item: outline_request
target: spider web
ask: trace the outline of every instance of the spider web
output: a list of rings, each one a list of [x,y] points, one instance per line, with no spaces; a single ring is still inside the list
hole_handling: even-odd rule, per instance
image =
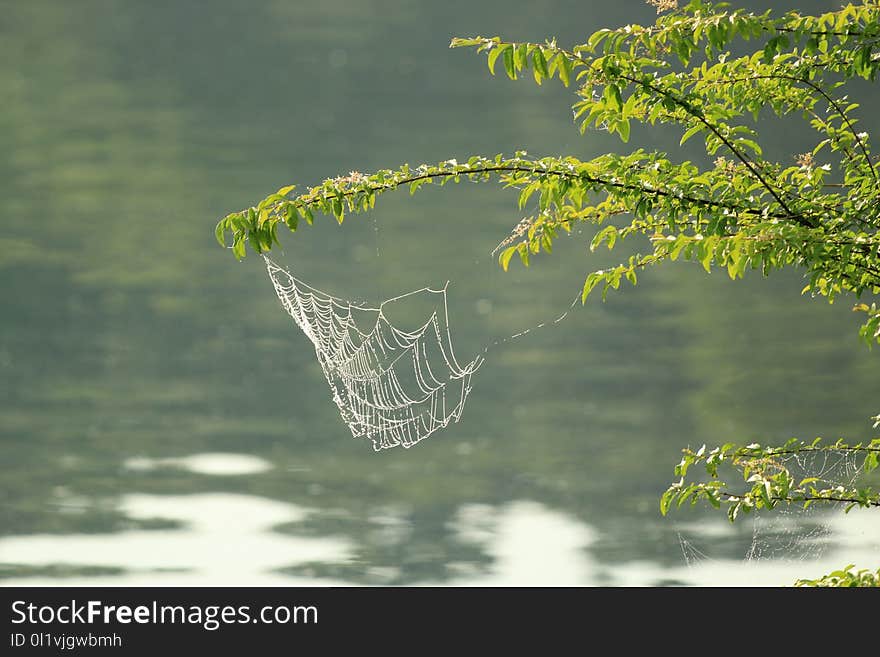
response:
[[[678,537],[685,563],[697,576],[701,570],[707,579],[696,578],[702,584],[712,584],[716,573],[723,575],[733,572],[724,565],[736,564],[734,583],[753,582],[763,564],[774,563],[774,570],[763,575],[765,584],[790,585],[799,577],[817,577],[852,562],[862,566],[872,566],[880,536],[872,522],[865,523],[862,514],[874,515],[869,511],[854,510],[844,521],[841,511],[846,508],[846,503],[830,503],[824,505],[777,507],[771,512],[759,512],[750,520],[733,526],[725,520],[718,528],[725,527],[714,538],[706,535],[698,539],[695,535],[704,533],[705,526],[694,527],[686,534],[680,531]],[[779,462],[798,480],[806,476],[819,478],[818,487],[857,486],[864,476],[864,457],[850,452],[805,452],[780,457]],[[841,551],[841,540],[849,547]]]
[[[314,346],[317,358],[341,415],[355,438],[368,438],[376,451],[401,445],[408,448],[461,417],[467,397],[471,390],[471,377],[484,361],[481,355],[463,366],[459,365],[452,348],[445,289],[424,288],[388,299],[375,308],[339,298],[310,286],[264,255],[269,276],[282,306]],[[395,326],[387,315],[390,305],[417,298],[428,300],[434,308],[425,321],[412,330],[404,330]]]

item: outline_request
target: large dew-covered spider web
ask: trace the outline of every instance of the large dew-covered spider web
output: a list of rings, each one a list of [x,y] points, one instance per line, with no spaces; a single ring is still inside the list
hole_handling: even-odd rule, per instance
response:
[[[377,307],[370,307],[328,294],[306,284],[264,255],[268,273],[282,306],[311,342],[340,413],[354,437],[366,437],[377,451],[401,445],[408,448],[461,417],[467,397],[471,390],[471,377],[484,361],[481,355],[463,366],[459,365],[453,350],[449,326],[445,287],[439,290],[424,288],[386,300]],[[418,298],[428,301],[433,310],[407,330],[395,326],[388,317],[392,305]]]

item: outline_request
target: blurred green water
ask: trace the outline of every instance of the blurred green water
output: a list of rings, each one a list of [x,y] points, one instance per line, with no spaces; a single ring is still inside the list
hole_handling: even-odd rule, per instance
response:
[[[291,181],[306,184],[343,172],[499,152],[595,154],[619,146],[600,133],[580,137],[570,123],[568,91],[490,77],[481,59],[446,47],[451,36],[478,34],[576,43],[597,27],[653,18],[642,2],[529,2],[510,10],[507,3],[299,2],[58,2],[4,2],[0,28],[0,149],[0,471],[0,576],[9,581],[115,580],[135,553],[196,531],[201,507],[186,499],[269,500],[309,511],[255,529],[246,522],[247,504],[223,519],[213,537],[218,549],[250,532],[343,540],[342,553],[303,557],[296,542],[264,569],[312,582],[476,582],[502,559],[487,546],[502,531],[490,521],[482,542],[461,529],[462,517],[543,513],[591,528],[591,538],[572,542],[596,573],[588,578],[572,573],[571,583],[611,581],[623,563],[654,564],[638,583],[663,582],[662,569],[681,566],[680,521],[700,518],[659,519],[657,501],[683,445],[826,435],[862,438],[877,411],[876,355],[860,347],[846,302],[833,307],[797,295],[803,283],[796,272],[734,283],[686,266],[647,273],[637,288],[575,310],[564,322],[493,348],[478,375],[462,421],[414,448],[375,455],[366,443],[352,440],[335,410],[309,344],[280,310],[257,257],[238,264],[213,241],[213,222]],[[488,186],[465,185],[383,198],[374,215],[352,219],[339,229],[331,220],[286,239],[277,259],[320,288],[370,302],[450,279],[450,316],[460,361],[491,343],[563,313],[586,272],[611,260],[586,250],[590,235],[578,234],[527,271],[500,272],[489,253],[519,218],[513,196]],[[171,459],[209,453],[255,456],[271,467],[241,475],[201,473]],[[769,144],[786,158],[807,149],[810,135],[787,123],[772,133]],[[741,558],[753,540],[748,524],[712,547],[717,558]],[[119,548],[120,555],[95,557],[73,547],[86,533]],[[242,565],[232,557],[202,582],[220,583]],[[545,556],[524,541],[519,547],[539,577]],[[28,537],[42,537],[47,554],[27,560]],[[859,98],[867,107],[878,102],[876,87]],[[176,505],[131,505],[166,496]],[[174,569],[199,573],[194,556]],[[157,555],[149,572],[169,566]],[[802,2],[805,11],[834,3]]]

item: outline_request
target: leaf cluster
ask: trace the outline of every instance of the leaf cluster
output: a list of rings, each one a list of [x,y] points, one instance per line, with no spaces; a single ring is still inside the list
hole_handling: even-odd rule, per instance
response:
[[[817,579],[812,580],[808,579],[801,579],[796,582],[795,586],[802,587],[880,587],[880,569],[873,571],[865,569],[854,571],[855,565],[851,564],[842,569],[834,571]]]
[[[880,507],[880,493],[869,486],[844,485],[815,476],[796,478],[788,464],[795,457],[818,455],[848,456],[861,460],[861,469],[864,475],[876,470],[880,461],[880,438],[864,443],[848,444],[840,440],[833,443],[827,443],[818,438],[811,443],[793,439],[780,446],[762,446],[756,442],[742,447],[731,443],[708,450],[705,445],[697,450],[684,448],[682,459],[675,467],[674,473],[678,480],[670,485],[660,498],[660,510],[664,516],[674,507],[705,502],[716,508],[726,507],[728,517],[732,523],[741,514],[748,514],[755,510],[772,509],[780,505],[799,505],[805,508],[817,503],[843,504],[847,513],[854,508]],[[719,474],[724,468],[732,471],[742,483],[737,487],[727,484]],[[699,465],[706,476],[696,481],[691,468]]]
[[[532,256],[552,252],[554,241],[580,223],[597,226],[591,247],[622,248],[629,235],[647,236],[651,249],[644,253],[630,251],[619,265],[590,272],[584,278],[583,301],[597,288],[605,295],[625,280],[635,285],[643,268],[667,261],[688,260],[738,279],[752,269],[766,274],[783,267],[800,267],[808,279],[803,291],[832,301],[842,293],[864,298],[853,307],[865,317],[859,333],[868,345],[880,340],[880,315],[875,298],[880,291],[880,190],[869,135],[857,128],[859,105],[849,99],[845,85],[856,77],[874,81],[880,68],[880,8],[872,1],[819,15],[756,13],[698,0],[657,19],[655,24],[597,30],[584,43],[565,49],[552,40],[541,43],[512,43],[499,37],[455,38],[450,46],[472,48],[484,55],[491,72],[501,69],[513,80],[529,72],[536,83],[555,80],[574,90],[573,114],[580,131],[603,129],[628,143],[634,123],[679,131],[681,144],[700,139],[707,162],[682,161],[667,153],[640,149],[621,154],[609,153],[585,162],[574,157],[474,156],[460,163],[456,160],[338,176],[295,195],[293,186],[282,188],[253,207],[225,216],[216,227],[217,240],[242,259],[248,243],[257,254],[276,246],[281,223],[293,232],[320,213],[342,222],[346,216],[371,210],[380,194],[405,186],[413,193],[425,184],[493,180],[518,191],[520,208],[532,209],[504,241],[497,257],[506,270],[515,255],[527,267]],[[768,113],[805,123],[816,133],[814,149],[786,162],[766,157],[756,119]],[[752,47],[748,55],[731,56],[733,45]]]

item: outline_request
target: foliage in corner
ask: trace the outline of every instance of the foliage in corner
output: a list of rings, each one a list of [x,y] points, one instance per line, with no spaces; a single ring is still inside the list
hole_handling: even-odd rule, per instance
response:
[[[660,510],[663,515],[687,503],[693,506],[701,501],[717,509],[725,508],[730,521],[759,510],[771,510],[779,506],[800,506],[807,508],[815,504],[842,506],[846,513],[855,508],[880,508],[880,492],[869,485],[860,485],[880,464],[880,438],[864,443],[850,445],[841,440],[829,444],[818,438],[810,443],[792,439],[781,446],[765,446],[755,443],[744,446],[728,444],[708,450],[705,445],[696,450],[685,448],[680,462],[675,466],[674,474],[678,479],[667,488],[660,500]],[[866,570],[851,572],[853,565],[815,580],[798,580],[796,586],[880,586],[880,571],[876,574]],[[844,482],[834,479],[835,469],[828,464],[848,462],[847,472],[858,472],[858,477]],[[726,475],[732,476],[739,484],[728,484]],[[812,463],[821,463],[821,467],[810,467]],[[700,474],[694,475],[694,465]]]
[[[673,508],[705,502],[715,508],[725,508],[730,522],[761,509],[770,510],[780,506],[798,505],[807,508],[815,503],[842,506],[847,513],[855,508],[880,508],[880,492],[868,485],[858,485],[880,466],[880,438],[865,443],[850,445],[841,440],[829,444],[818,438],[811,443],[793,439],[780,446],[765,447],[755,443],[744,446],[728,444],[709,450],[704,445],[697,450],[685,448],[680,462],[675,466],[674,473],[678,480],[671,484],[661,497],[660,510],[664,516]],[[796,586],[880,586],[880,571],[876,574],[863,570],[851,573],[852,565],[816,580],[798,580]],[[849,461],[849,471],[860,473],[859,477],[847,482],[835,481],[828,463]],[[727,484],[725,474],[732,475],[739,486]],[[699,466],[702,476],[694,476],[693,466]],[[795,465],[800,470],[806,470],[810,476],[796,473]],[[809,467],[812,462],[822,463],[821,467]]]
[[[872,571],[865,569],[854,571],[854,565],[850,564],[841,570],[834,571],[818,579],[813,580],[807,579],[801,579],[796,582],[794,586],[801,587],[880,587],[880,569]]]
[[[630,249],[616,266],[586,273],[581,300],[600,289],[603,297],[625,280],[634,285],[646,267],[678,259],[699,263],[708,273],[720,269],[734,280],[750,272],[796,267],[805,272],[805,292],[829,300],[847,296],[863,319],[859,335],[868,346],[880,341],[880,180],[869,134],[859,127],[860,106],[850,98],[847,85],[856,80],[876,81],[880,63],[880,5],[871,0],[819,15],[757,13],[703,0],[693,0],[679,10],[674,0],[649,0],[662,14],[654,24],[597,30],[584,43],[565,48],[555,42],[523,43],[482,36],[452,39],[451,48],[470,48],[483,55],[491,72],[501,71],[511,79],[529,76],[538,84],[556,81],[574,90],[573,112],[579,131],[603,130],[628,143],[637,124],[680,134],[679,146],[699,139],[705,153],[695,163],[664,152],[639,148],[583,160],[571,156],[535,158],[522,151],[511,156],[485,156],[339,176],[297,193],[293,185],[278,190],[254,206],[225,216],[216,226],[216,239],[241,259],[248,243],[257,254],[276,246],[281,224],[294,231],[321,213],[342,222],[346,215],[370,211],[380,195],[404,187],[415,193],[422,185],[464,181],[495,181],[517,192],[520,210],[529,209],[498,248],[499,263],[507,270],[514,255],[527,267],[531,258],[552,251],[554,241],[577,225],[595,225],[591,248],[624,249],[630,236],[646,236],[651,247],[641,254]],[[662,509],[702,500],[726,509],[731,517],[780,504],[838,502],[865,507],[879,505],[876,490],[830,487],[808,477],[799,480],[779,464],[785,450],[851,450],[865,456],[866,469],[877,468],[877,441],[857,445],[788,443],[781,447],[727,445],[711,451],[686,452],[676,471],[681,480],[663,494]],[[812,149],[799,155],[766,153],[760,130],[772,116],[805,122],[815,135]],[[746,486],[730,490],[714,475],[722,463],[740,470]],[[817,582],[863,581],[872,577],[846,569]],[[684,483],[690,465],[704,465],[709,480]]]
[[[824,479],[820,476],[797,477],[787,463],[797,459],[818,455],[827,461],[828,457],[851,457],[862,460],[857,469],[866,475],[877,469],[880,458],[880,438],[865,444],[848,445],[842,441],[824,445],[820,438],[808,443],[793,439],[780,446],[763,447],[756,442],[740,448],[730,443],[707,451],[705,444],[697,452],[689,448],[683,449],[683,456],[673,473],[680,479],[671,485],[661,497],[660,509],[663,516],[674,506],[680,507],[688,501],[692,506],[703,500],[716,508],[726,507],[729,520],[734,521],[742,513],[747,514],[754,510],[772,509],[781,504],[786,505],[798,504],[806,508],[817,502],[844,504],[847,512],[854,508],[880,507],[880,493],[869,486],[861,487]],[[739,472],[744,485],[737,489],[733,488],[720,478],[719,470],[726,467]],[[691,466],[702,465],[707,477],[699,481],[688,481]]]

